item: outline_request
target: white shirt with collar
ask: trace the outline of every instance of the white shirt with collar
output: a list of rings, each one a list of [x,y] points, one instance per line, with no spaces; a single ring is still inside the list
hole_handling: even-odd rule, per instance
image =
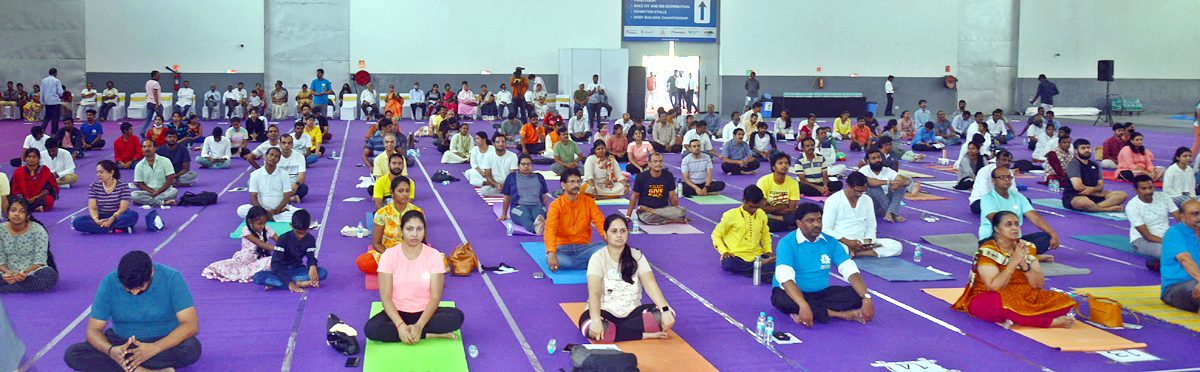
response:
[[[239,94],[236,90],[232,90],[234,91],[227,91],[223,93],[223,100],[229,100],[240,101],[241,98]]]
[[[870,196],[863,194],[858,199],[856,205],[852,207],[844,191],[839,191],[830,196],[826,201],[823,209],[822,220],[823,227],[822,232],[836,239],[849,239],[853,240],[876,239],[877,222],[875,216],[873,201]]]
[[[371,104],[375,104],[377,95],[375,91],[367,89],[363,91],[359,98],[362,103],[367,104],[367,103]]]
[[[890,81],[885,81],[885,93],[889,94],[893,94],[894,93],[894,89],[892,81],[888,80]]]
[[[513,97],[511,92],[507,90],[503,90],[496,93],[496,100],[498,104],[508,104],[512,103]]]
[[[81,100],[80,101],[80,105],[89,106],[93,106],[96,104],[98,96],[96,89],[88,89],[86,88],[80,91]],[[88,94],[92,94],[92,97],[84,97]]]
[[[176,93],[175,97],[177,105],[181,106],[185,106],[192,105],[195,101],[196,96],[194,91],[192,88],[188,88],[180,88]]]
[[[588,118],[586,113],[582,116],[571,116],[568,125],[568,131],[571,133],[580,133],[589,131],[588,124]]]
[[[51,171],[58,178],[75,173],[76,166],[72,157],[69,151],[59,148],[58,149],[55,157],[51,158],[46,150],[40,151],[43,164],[47,166]]]
[[[992,181],[992,175],[997,166],[994,162],[981,168],[976,175],[976,177],[972,191],[968,199],[972,203],[976,202],[996,188]],[[1009,194],[1015,194],[1019,193],[1015,180],[1009,188]],[[1010,173],[1013,171],[1010,167]]]
[[[247,90],[243,88],[239,89],[234,90],[238,95],[239,100],[246,99],[250,96]]]
[[[221,141],[216,141],[213,136],[206,136],[206,137],[202,146],[201,155],[203,157],[218,159],[225,159],[227,160],[231,158],[231,143],[229,137],[225,136],[221,136]]]

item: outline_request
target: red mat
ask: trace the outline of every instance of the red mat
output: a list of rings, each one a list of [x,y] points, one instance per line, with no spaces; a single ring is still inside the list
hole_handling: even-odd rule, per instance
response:
[[[1126,181],[1119,179],[1115,171],[1111,172],[1101,172],[1104,180],[1120,182],[1125,183],[1131,183]],[[1164,184],[1161,181],[1153,183],[1156,188],[1161,188]]]

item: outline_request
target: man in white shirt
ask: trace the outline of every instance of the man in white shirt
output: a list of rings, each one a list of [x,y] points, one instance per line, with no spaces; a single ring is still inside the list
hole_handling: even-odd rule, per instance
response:
[[[362,91],[359,97],[359,103],[361,111],[362,111],[364,120],[371,120],[378,115],[377,94],[373,87],[373,83],[368,83],[366,89]]]
[[[852,257],[866,256],[889,257],[900,255],[903,246],[897,241],[892,239],[877,239],[877,223],[873,200],[869,195],[865,195],[868,189],[868,177],[861,173],[855,172],[847,176],[847,188],[832,195],[825,201],[822,217],[823,232],[840,241],[847,249]]]
[[[174,112],[177,112],[184,116],[188,115],[195,101],[196,97],[194,90],[190,86],[190,81],[183,81],[183,87],[178,90],[175,95],[175,105]]]
[[[589,121],[584,112],[583,107],[576,110],[575,115],[570,118],[568,124],[568,130],[570,135],[574,141],[586,143],[590,137]]]
[[[93,87],[93,83],[87,83],[86,88],[80,91],[80,100],[78,112],[83,113],[96,108],[98,93]]]
[[[424,118],[424,113],[427,106],[425,102],[426,98],[426,94],[420,87],[419,82],[414,82],[413,88],[409,92],[409,99],[410,109],[412,112],[412,116],[414,120],[424,120],[418,118]],[[509,96],[511,101],[511,93]]]
[[[501,191],[505,180],[509,174],[518,170],[519,157],[512,151],[507,151],[507,139],[505,135],[497,131],[493,136],[493,146],[494,151],[489,152],[484,158],[481,168],[483,169],[484,184],[481,190],[482,196],[505,196]]]
[[[989,133],[1002,144],[1007,144],[1007,141],[1012,140],[1015,136],[1015,131],[1009,122],[1003,118],[1003,110],[998,109],[992,112],[992,116],[987,122]]]
[[[893,85],[894,77],[890,74],[885,82],[884,88],[887,100],[885,110],[884,116],[893,116],[893,109],[895,89]]]
[[[1032,129],[1030,135],[1034,140],[1035,144],[1032,156],[1033,162],[1039,164],[1046,162],[1046,154],[1054,150],[1058,143],[1057,128],[1050,125],[1041,123],[1043,117],[1039,116],[1034,116],[1035,124],[1039,124]]]
[[[291,203],[299,203],[303,197],[307,195],[308,187],[305,183],[306,179],[306,162],[304,154],[302,152],[294,150],[295,141],[293,136],[289,135],[280,139],[280,146],[281,152],[279,161],[276,166],[280,170],[286,173],[289,177],[292,190]]]
[[[682,143],[691,143],[692,140],[696,140],[700,142],[701,152],[705,153],[715,158],[721,158],[721,156],[716,153],[711,142],[709,133],[707,133],[707,123],[703,121],[693,123],[694,130],[691,130],[684,134]],[[686,155],[687,150],[684,150],[680,155]]]
[[[218,91],[215,83],[210,85],[210,91],[206,92],[204,96],[205,102],[205,108],[207,111],[206,119],[212,120],[212,119],[216,118],[219,111],[219,107],[222,101],[222,94]]]
[[[297,121],[294,125],[293,131],[285,137],[293,137],[295,151],[299,153],[306,159],[306,165],[311,165],[318,161],[321,156],[311,156],[315,155],[312,149],[313,145],[313,141],[310,135],[303,130],[306,126],[305,121],[314,120],[312,116],[310,115],[304,118],[303,121]]]
[[[688,73],[688,79],[687,77],[688,87],[683,98],[685,98],[686,106],[690,112],[698,113],[698,107],[696,103],[695,104],[696,99],[695,95],[698,90],[698,79],[694,78],[692,73]]]
[[[237,215],[244,220],[251,207],[260,206],[268,211],[273,217],[273,221],[290,223],[292,213],[299,208],[289,206],[289,202],[294,193],[288,174],[284,171],[277,168],[281,155],[281,150],[277,148],[270,148],[266,153],[264,166],[251,173],[249,183],[250,204],[240,205],[237,210]]]
[[[230,119],[235,116],[237,107],[239,107],[239,103],[241,100],[240,94],[234,90],[232,85],[228,85],[226,93],[225,91],[222,97],[226,110],[226,120]]]
[[[543,79],[535,74],[531,74],[528,76],[529,90],[535,90],[536,87],[541,86],[541,89],[537,89],[538,91],[542,91],[544,95],[548,87]]]
[[[676,71],[677,76],[674,81],[676,106],[674,107],[678,110],[684,110],[686,107],[685,97],[687,89],[690,86],[689,79],[684,77],[682,72]]]
[[[201,150],[201,155],[196,157],[195,161],[201,168],[226,169],[230,168],[231,150],[231,141],[224,133],[220,127],[214,127],[210,136],[205,138]]]
[[[45,150],[41,152],[42,164],[48,167],[55,177],[60,188],[67,188],[78,181],[78,177],[75,173],[76,166],[70,152],[59,147],[58,141],[46,141]]]
[[[601,125],[600,118],[600,108],[603,101],[602,97],[605,93],[605,88],[599,81],[599,76],[594,74],[592,78],[592,82],[587,85],[585,89],[589,94],[587,102],[589,118],[588,123],[589,128],[597,128]],[[591,125],[595,121],[595,126]]]
[[[1160,258],[1162,251],[1163,237],[1169,227],[1169,216],[1173,216],[1178,221],[1183,221],[1178,208],[1172,200],[1162,195],[1155,197],[1155,190],[1153,179],[1148,175],[1143,174],[1134,177],[1135,190],[1138,196],[1130,199],[1125,208],[1125,213],[1130,222],[1129,235],[1130,244],[1134,253],[1148,256],[1156,260]]]
[[[257,160],[262,159],[266,156],[267,151],[272,148],[281,148],[280,141],[280,133],[278,127],[275,125],[271,125],[267,131],[268,140],[261,143],[250,153],[244,156],[251,166],[256,169],[260,167]]]
[[[996,158],[996,162],[985,166],[978,171],[976,177],[974,185],[968,199],[972,213],[979,214],[981,210],[980,207],[980,199],[996,188],[992,181],[992,171],[998,167],[1011,168],[1012,164],[1012,155],[1009,151],[1001,149],[997,153]],[[1010,193],[1017,193],[1018,191],[1015,181],[1010,187]],[[1012,176],[1015,176],[1015,172]]]
[[[717,140],[721,142],[726,142],[732,140],[734,135],[734,131],[741,126],[741,114],[735,109],[731,116],[731,120],[721,127]]]
[[[868,188],[866,192],[871,198],[874,204],[875,214],[883,214],[886,221],[896,223],[905,221],[904,217],[900,216],[898,212],[908,187],[913,184],[911,180],[889,167],[883,165],[883,154],[877,147],[872,147],[868,152],[867,158],[868,162],[867,166],[860,168],[859,172],[868,178]]]
[[[118,98],[119,91],[114,88],[114,84],[111,80],[106,83],[106,89],[102,92],[101,101],[101,105],[98,113],[100,120],[108,120],[109,116],[108,115],[110,111],[118,102],[119,96]]]
[[[515,115],[515,111],[512,106],[513,97],[511,92],[507,88],[507,84],[501,84],[500,89],[495,95],[497,104],[497,114],[502,118],[507,118],[511,115]],[[506,108],[508,109],[508,113],[506,113]]]
[[[240,99],[238,103],[242,108],[248,112],[249,106],[249,95],[248,91],[244,87],[244,83],[239,82],[235,90],[238,94],[239,98]]]

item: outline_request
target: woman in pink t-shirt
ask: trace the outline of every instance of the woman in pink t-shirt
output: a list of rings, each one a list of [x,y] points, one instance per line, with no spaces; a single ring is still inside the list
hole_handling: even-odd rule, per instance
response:
[[[638,174],[644,171],[648,170],[649,155],[654,152],[653,146],[649,142],[645,140],[645,133],[644,129],[634,129],[632,135],[633,141],[628,143],[626,148],[626,152],[629,162],[625,170],[631,174]]]
[[[464,320],[464,314],[454,307],[439,307],[443,289],[445,269],[443,255],[431,246],[424,244],[426,223],[422,212],[414,210],[403,214],[401,218],[401,232],[403,241],[399,246],[386,250],[380,258],[378,269],[379,288],[384,310],[371,317],[364,328],[365,335],[370,340],[382,342],[401,342],[412,345],[427,337],[454,339]]]

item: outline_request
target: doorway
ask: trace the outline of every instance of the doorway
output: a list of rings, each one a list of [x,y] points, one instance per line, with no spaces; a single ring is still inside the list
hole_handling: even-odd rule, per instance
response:
[[[695,113],[699,112],[699,84],[700,58],[696,56],[643,56],[642,66],[646,67],[647,78],[646,111],[647,116],[655,115],[660,107],[667,109],[678,107],[684,114]],[[681,94],[672,97],[668,83],[672,75],[687,81],[687,89]]]

